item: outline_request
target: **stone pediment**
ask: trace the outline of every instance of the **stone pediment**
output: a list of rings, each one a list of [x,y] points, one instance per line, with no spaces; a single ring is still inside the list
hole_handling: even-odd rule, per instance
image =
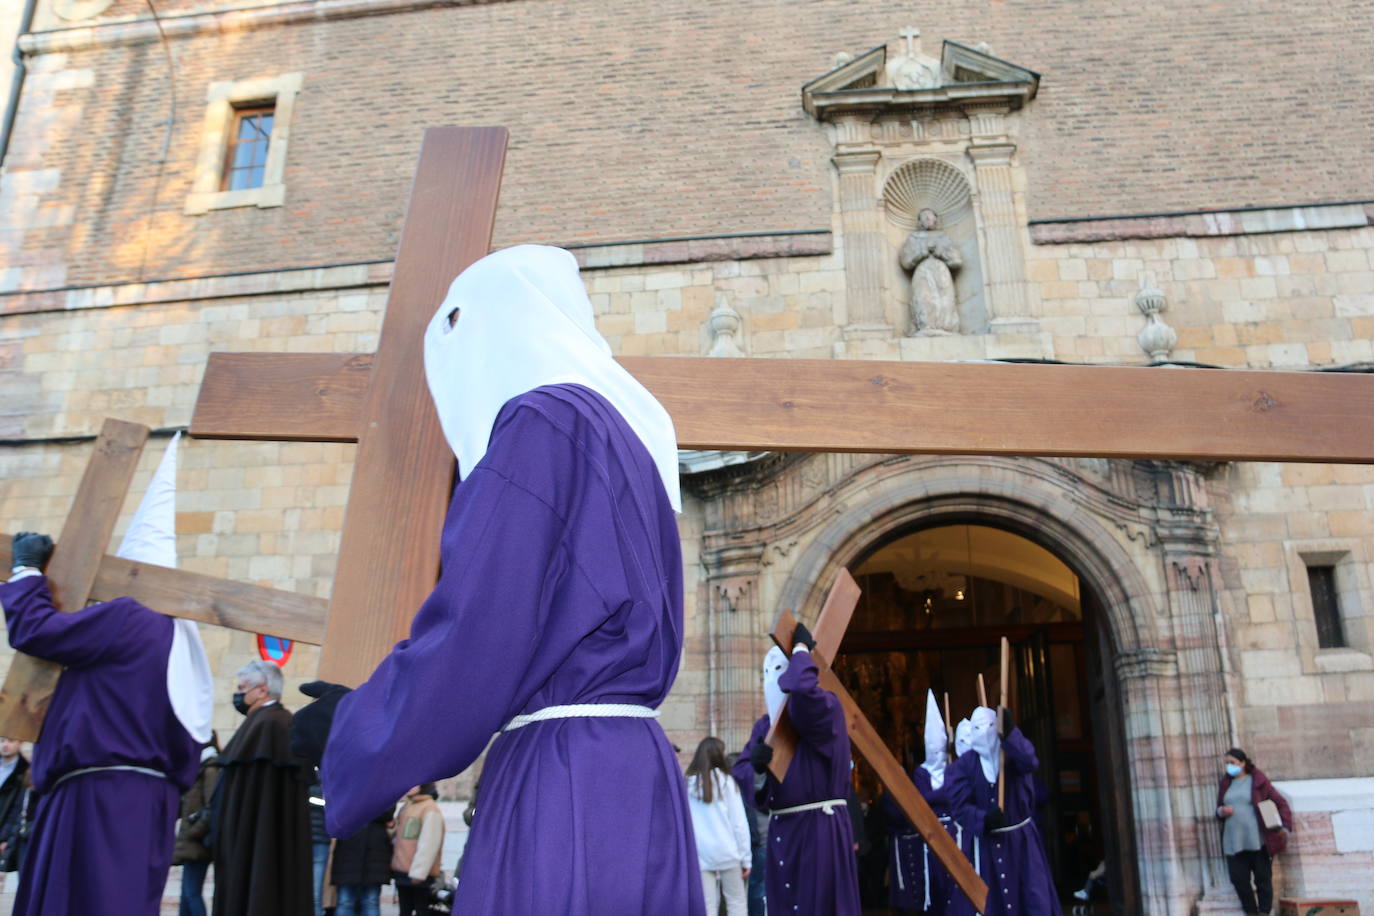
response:
[[[889,83],[888,48],[881,45],[847,61],[802,87],[803,108],[819,120],[827,120],[839,114],[878,113],[898,110],[960,107],[977,103],[997,103],[1014,111],[1036,96],[1040,77],[1038,73],[996,57],[984,51],[946,40],[943,44],[939,68],[939,85],[923,88],[903,89]]]

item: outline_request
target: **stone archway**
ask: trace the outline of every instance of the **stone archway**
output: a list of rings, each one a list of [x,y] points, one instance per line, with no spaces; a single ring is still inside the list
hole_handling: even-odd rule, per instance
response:
[[[750,613],[734,620],[735,632],[763,633],[776,607],[814,615],[835,572],[896,531],[954,520],[991,525],[1028,537],[1065,561],[1098,598],[1109,662],[1104,671],[1120,694],[1120,749],[1129,783],[1140,913],[1186,913],[1205,890],[1224,880],[1211,815],[1215,762],[1230,730],[1224,656],[1216,623],[1215,529],[1198,469],[1185,466],[1072,460],[811,455],[753,472],[751,483],[722,493],[718,532],[708,514],[704,556],[708,579],[715,561],[737,591],[747,591]],[[759,641],[752,636],[733,641],[751,670]]]

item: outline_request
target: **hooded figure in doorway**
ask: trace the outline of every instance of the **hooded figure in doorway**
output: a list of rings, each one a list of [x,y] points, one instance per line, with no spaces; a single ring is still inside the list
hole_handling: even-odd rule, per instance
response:
[[[196,779],[203,744],[211,738],[212,686],[209,664],[195,623],[164,616],[127,597],[63,613],[55,609],[43,571],[53,547],[49,537],[21,532],[13,541],[13,576],[0,589],[11,647],[65,666],[33,755],[32,780],[40,800],[31,830],[13,913],[25,916],[83,916],[94,913],[123,916],[157,914],[171,863],[180,796]],[[175,568],[175,483],[177,438],[169,445],[117,553],[119,557]]]
[[[1013,724],[1010,710],[1003,710],[1002,733],[998,729],[998,711],[980,706],[971,715],[968,741],[972,752],[958,757],[945,776],[956,819],[967,833],[976,836],[974,863],[990,889],[986,913],[1022,916],[1060,916],[1061,912],[1041,834],[1034,820],[1036,791],[1033,776],[1040,766],[1033,746]],[[1002,751],[1005,751],[1005,810],[998,807],[998,776],[1002,766]]]
[[[557,248],[521,246],[493,253],[456,278],[425,333],[425,371],[445,437],[456,454],[459,476],[441,538],[441,579],[414,619],[411,632],[356,691],[317,682],[306,691],[320,699],[297,714],[293,748],[320,762],[329,833],[346,837],[412,786],[459,774],[490,744],[453,912],[469,914],[701,914],[704,906],[684,779],[656,714],[677,673],[683,638],[682,562],[674,510],[680,506],[675,429],[663,407],[615,361],[599,332],[573,256]]]
[[[732,772],[739,784],[753,786],[753,772],[765,773],[773,751],[764,741],[771,726],[785,706],[799,737],[795,755],[781,784],[769,773],[758,792],[745,792],[746,801],[770,814],[766,851],[766,882],[769,913],[823,913],[835,916],[857,916],[861,913],[852,824],[845,809],[850,788],[851,752],[843,708],[835,695],[818,687],[818,667],[809,654],[814,643],[804,625],[798,625],[791,659],[775,646],[769,650],[764,663],[764,692],[769,714],[759,719]]]
[[[889,883],[892,907],[932,914],[973,914],[971,905],[924,840],[886,795],[884,799],[899,826],[894,829],[889,858]],[[950,751],[948,735],[933,692],[928,690],[926,715],[923,731],[924,762],[912,772],[913,783],[949,834],[962,848],[964,844],[963,830],[953,816],[946,779]]]

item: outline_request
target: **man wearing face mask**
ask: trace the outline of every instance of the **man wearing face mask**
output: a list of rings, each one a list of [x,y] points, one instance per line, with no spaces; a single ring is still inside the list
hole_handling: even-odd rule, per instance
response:
[[[1061,910],[1040,831],[1034,822],[1036,790],[1033,777],[1039,766],[1034,747],[1015,726],[1009,710],[1002,710],[1002,731],[998,731],[998,711],[979,706],[970,717],[969,742],[971,752],[960,756],[945,775],[956,816],[965,830],[979,837],[974,863],[989,889],[986,913],[1009,916],[1060,916]],[[1005,751],[1005,809],[998,807],[998,778],[1002,763],[1001,751]]]
[[[766,884],[769,913],[823,913],[838,916],[857,916],[861,913],[852,824],[845,810],[850,787],[851,751],[843,709],[837,697],[819,687],[818,669],[809,652],[815,643],[805,625],[797,625],[791,659],[775,646],[766,654],[763,671],[764,691],[768,714],[759,719],[732,773],[741,785],[752,784],[752,772],[765,773],[773,751],[764,741],[772,722],[776,720],[785,702],[799,739],[794,757],[781,784],[769,773],[757,793],[746,793],[746,800],[770,814],[766,851]]]
[[[526,245],[499,251],[473,264],[455,280],[424,335],[424,366],[429,389],[460,475],[443,528],[440,580],[413,620],[411,632],[356,691],[318,682],[306,688],[318,700],[300,712],[292,746],[321,763],[328,831],[348,836],[410,787],[460,773],[490,744],[453,912],[485,916],[701,914],[705,906],[684,777],[656,712],[676,676],[683,642],[683,570],[675,510],[680,508],[676,437],[671,419],[657,400],[613,359],[569,251]]]
[[[298,916],[313,910],[312,839],[309,810],[309,788],[313,778],[313,767],[290,752],[288,739],[293,715],[279,703],[284,679],[276,664],[258,659],[235,671],[234,708],[246,717],[217,760],[221,774],[214,793],[212,820],[212,851],[215,863],[214,916]]]
[[[48,536],[22,532],[12,542],[12,576],[0,589],[11,647],[64,667],[46,717],[29,774],[39,800],[28,834],[13,913],[25,916],[150,916],[157,913],[171,863],[180,794],[196,780],[201,746],[210,736],[213,681],[195,623],[166,617],[130,598],[120,598],[64,613],[55,608],[44,571],[55,546]],[[170,567],[176,566],[175,517],[176,440],[168,448],[116,554],[123,558]]]

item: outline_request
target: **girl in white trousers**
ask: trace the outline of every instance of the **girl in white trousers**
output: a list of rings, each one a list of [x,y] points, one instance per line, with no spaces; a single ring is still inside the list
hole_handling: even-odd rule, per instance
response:
[[[705,892],[706,912],[712,916],[718,912],[720,897],[724,896],[728,916],[747,916],[746,884],[751,862],[751,851],[746,812],[740,790],[726,767],[724,743],[718,738],[708,737],[701,741],[686,772],[690,809]]]

